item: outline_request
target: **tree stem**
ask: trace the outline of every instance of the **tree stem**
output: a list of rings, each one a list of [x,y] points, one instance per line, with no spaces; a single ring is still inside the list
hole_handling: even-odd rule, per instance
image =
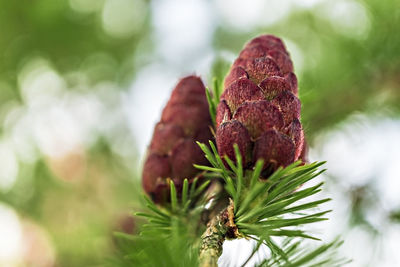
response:
[[[230,198],[230,204],[224,209],[207,224],[207,228],[202,237],[202,241],[200,250],[199,261],[199,267],[218,267],[218,259],[221,255],[223,250],[222,246],[225,239],[233,239],[238,237],[238,230],[234,222],[234,203]]]

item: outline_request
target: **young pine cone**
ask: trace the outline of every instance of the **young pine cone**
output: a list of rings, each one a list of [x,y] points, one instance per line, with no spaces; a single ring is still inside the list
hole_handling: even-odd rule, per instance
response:
[[[303,150],[304,138],[300,117],[300,110],[301,106],[298,96],[297,78],[293,72],[293,65],[289,55],[282,41],[277,37],[270,35],[262,35],[250,41],[244,48],[233,64],[225,80],[223,93],[217,109],[217,121],[216,141],[220,156],[227,155],[231,160],[235,159],[233,146],[236,142],[243,157],[243,165],[251,168],[258,159],[263,159],[265,163],[264,170],[272,171],[281,166],[287,166],[300,158]]]
[[[205,88],[200,78],[195,76],[189,76],[180,80],[174,89],[168,102],[162,113],[161,121],[156,124],[143,169],[142,180],[144,190],[152,197],[155,202],[160,203],[167,201],[169,193],[169,186],[166,180],[169,178],[174,181],[175,185],[181,186],[185,178],[191,179],[200,173],[192,164],[208,165],[209,164],[203,153],[195,141],[206,142],[212,138],[212,136],[209,126],[212,124],[205,92]]]

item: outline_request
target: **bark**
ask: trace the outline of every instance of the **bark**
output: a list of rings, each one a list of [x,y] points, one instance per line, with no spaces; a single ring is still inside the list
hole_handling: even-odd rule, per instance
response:
[[[218,267],[218,260],[222,253],[223,247],[223,242],[227,239],[233,239],[239,236],[238,230],[234,222],[234,204],[232,200],[230,200],[230,204],[216,216],[207,224],[207,228],[202,237],[202,242],[200,250],[199,263],[199,267]]]

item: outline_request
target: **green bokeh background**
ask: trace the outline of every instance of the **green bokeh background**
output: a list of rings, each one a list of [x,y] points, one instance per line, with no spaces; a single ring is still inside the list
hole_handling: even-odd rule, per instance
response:
[[[376,0],[365,0],[357,2],[365,7],[369,19],[367,32],[360,35],[357,28],[349,28],[345,34],[337,30],[334,24],[323,18],[318,8],[292,10],[289,16],[272,25],[255,27],[239,32],[223,21],[218,21],[213,35],[212,48],[215,53],[214,65],[209,67],[216,76],[224,76],[227,64],[217,60],[219,55],[228,52],[237,54],[246,41],[260,33],[271,33],[289,40],[302,52],[303,68],[298,77],[302,104],[302,121],[305,127],[308,141],[311,145],[316,135],[333,127],[355,112],[370,114],[383,112],[397,118],[400,111],[400,7],[397,0],[380,1]],[[85,1],[49,0],[26,0],[12,1],[0,0],[0,126],[2,138],[13,136],[6,118],[15,106],[23,107],[27,105],[18,78],[25,64],[34,58],[41,58],[64,79],[66,85],[63,90],[70,91],[78,96],[102,94],[96,87],[100,83],[111,84],[107,90],[112,97],[129,90],[137,74],[146,63],[146,58],[152,58],[155,49],[152,5],[158,4],[143,0],[124,0],[130,7],[141,8],[133,14],[141,14],[140,26],[124,32],[111,32],[105,29],[103,17],[106,1],[88,1],[80,6]],[[140,161],[134,138],[127,130],[127,122],[119,120],[110,124],[117,137],[124,136],[129,139],[130,153],[123,155],[116,153],[112,148],[112,141],[101,133],[94,132],[95,140],[77,152],[60,159],[54,159],[36,147],[37,160],[30,162],[18,160],[18,175],[14,184],[9,188],[0,190],[0,202],[14,209],[20,218],[35,223],[47,232],[55,251],[56,259],[55,266],[102,266],[104,259],[113,255],[115,250],[112,232],[121,229],[121,221],[132,209],[140,206]],[[113,105],[111,101],[104,106],[109,107]]]

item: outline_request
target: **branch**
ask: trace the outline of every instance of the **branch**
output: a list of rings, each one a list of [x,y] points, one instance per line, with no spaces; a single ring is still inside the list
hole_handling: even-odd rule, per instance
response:
[[[216,216],[207,224],[207,228],[202,237],[199,259],[199,267],[217,267],[218,258],[221,256],[223,250],[222,246],[225,239],[233,239],[239,237],[239,233],[237,228],[234,222],[234,203],[230,198],[230,204]]]

